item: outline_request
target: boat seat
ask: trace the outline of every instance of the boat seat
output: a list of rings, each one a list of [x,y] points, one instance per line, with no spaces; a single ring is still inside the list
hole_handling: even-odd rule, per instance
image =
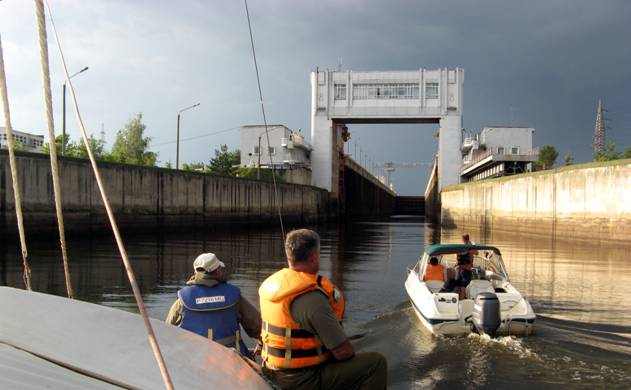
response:
[[[466,289],[467,298],[475,300],[478,294],[485,292],[489,292],[494,293],[495,291],[493,285],[489,281],[485,280],[472,280],[469,284]]]
[[[425,282],[430,292],[434,293],[439,292],[442,288],[444,284],[444,282],[443,281],[433,280],[429,280]]]

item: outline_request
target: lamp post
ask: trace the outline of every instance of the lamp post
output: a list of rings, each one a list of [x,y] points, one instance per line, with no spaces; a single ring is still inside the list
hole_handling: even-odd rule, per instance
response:
[[[66,123],[66,83],[64,82],[62,87],[63,91],[62,106],[63,106],[62,111],[62,136],[61,155],[63,156],[65,155]],[[69,79],[75,76],[88,70],[90,68],[87,66],[75,73],[70,76],[69,75]],[[55,145],[55,140],[51,140],[51,144]]]
[[[176,148],[176,169],[179,170],[179,160],[180,138],[180,125],[181,115],[183,112],[196,107],[200,105],[200,103],[197,103],[182,109],[178,111],[177,122],[177,134],[176,139],[177,137]]]

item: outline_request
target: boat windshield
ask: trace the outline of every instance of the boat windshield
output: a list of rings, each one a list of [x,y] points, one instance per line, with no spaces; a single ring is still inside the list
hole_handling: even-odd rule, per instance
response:
[[[491,250],[476,250],[469,253],[469,254],[473,259],[473,269],[479,274],[479,278],[485,279],[490,278],[499,278],[508,280],[508,275],[504,264],[501,255]],[[459,257],[468,255],[465,253],[446,253],[435,256],[439,259],[439,263],[448,268],[453,268],[457,266]],[[426,268],[430,257],[426,253],[419,263],[417,270],[422,275]]]

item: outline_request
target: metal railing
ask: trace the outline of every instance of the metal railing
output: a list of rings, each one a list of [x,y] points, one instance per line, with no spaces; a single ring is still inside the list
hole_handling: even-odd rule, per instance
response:
[[[488,150],[481,154],[474,156],[473,160],[463,165],[461,169],[461,172],[475,165],[481,161],[493,155],[494,159],[501,160],[501,156],[535,156],[539,154],[539,147],[535,147],[525,153],[514,154],[508,153],[495,153],[494,154],[492,150]]]

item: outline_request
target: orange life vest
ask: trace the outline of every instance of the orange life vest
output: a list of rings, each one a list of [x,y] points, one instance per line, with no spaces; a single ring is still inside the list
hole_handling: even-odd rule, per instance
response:
[[[263,345],[261,356],[267,368],[276,370],[281,369],[300,368],[318,365],[330,359],[331,354],[320,341],[316,335],[304,329],[291,317],[291,303],[299,296],[308,292],[318,290],[325,294],[337,318],[341,321],[345,310],[345,302],[342,294],[328,278],[318,275],[295,271],[287,267],[270,276],[264,281],[259,289],[261,315],[263,320],[261,338]]]
[[[436,265],[428,264],[426,268],[425,273],[423,277],[423,281],[433,280],[438,281],[444,281],[444,269],[445,269],[443,265],[439,264]]]

